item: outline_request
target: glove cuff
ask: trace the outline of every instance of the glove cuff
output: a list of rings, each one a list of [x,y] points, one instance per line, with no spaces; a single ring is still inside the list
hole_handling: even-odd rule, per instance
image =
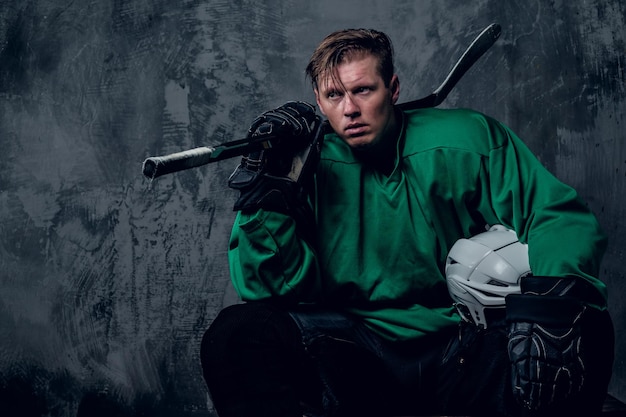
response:
[[[588,305],[602,306],[606,304],[606,300],[598,289],[590,282],[585,279],[574,276],[559,277],[545,276],[534,276],[530,275],[522,278],[520,281],[520,289],[522,294],[546,296],[564,296],[576,299]]]
[[[263,174],[258,180],[251,184],[245,192],[242,192],[240,197],[236,202],[234,206],[234,211],[254,211],[261,209],[277,212],[290,215],[294,211],[299,210],[302,206],[306,205],[306,197],[303,190],[298,183],[285,178],[271,176]]]
[[[511,294],[506,297],[506,318],[507,322],[530,322],[552,327],[571,326],[579,317],[585,309],[584,303],[574,298],[563,296],[550,296],[519,294]]]

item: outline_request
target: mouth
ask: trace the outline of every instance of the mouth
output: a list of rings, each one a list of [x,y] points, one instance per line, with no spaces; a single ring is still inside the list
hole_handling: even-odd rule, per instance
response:
[[[345,134],[350,137],[361,136],[367,133],[367,126],[366,124],[358,123],[352,123],[347,126],[344,130]]]

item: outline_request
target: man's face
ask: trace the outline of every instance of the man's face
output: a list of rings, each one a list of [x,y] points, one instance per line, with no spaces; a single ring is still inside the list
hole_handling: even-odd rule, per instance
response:
[[[322,75],[318,81],[318,87],[315,91],[316,101],[321,111],[327,118],[334,131],[352,148],[364,150],[381,141],[387,134],[395,131],[396,121],[393,107],[399,96],[399,80],[395,74],[387,88],[378,70],[378,60],[372,55],[358,55],[349,60],[343,62],[336,67],[336,77],[332,77],[328,74]]]

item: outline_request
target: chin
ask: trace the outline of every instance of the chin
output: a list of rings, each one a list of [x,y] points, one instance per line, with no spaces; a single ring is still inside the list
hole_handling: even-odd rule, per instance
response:
[[[373,142],[372,140],[364,137],[350,137],[352,138],[348,138],[344,139],[347,144],[353,149],[358,150],[365,150],[371,147]]]

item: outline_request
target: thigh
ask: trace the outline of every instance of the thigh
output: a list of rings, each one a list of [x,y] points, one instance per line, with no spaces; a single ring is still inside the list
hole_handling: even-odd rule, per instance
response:
[[[504,323],[499,323],[487,329],[480,329],[470,323],[460,323],[458,336],[451,344],[444,358],[438,375],[439,387],[438,397],[443,405],[443,411],[448,414],[467,415],[502,416],[511,415],[511,410],[517,408],[513,400],[510,382],[510,369],[507,350],[508,337]]]
[[[326,389],[324,393],[325,410],[328,416],[369,416],[426,415],[433,415],[440,409],[435,399],[435,377],[442,354],[451,337],[448,331],[413,342],[394,342],[383,339],[357,319],[339,312],[314,308],[290,312],[300,329],[306,350],[314,360]]]
[[[319,401],[321,389],[317,376],[303,348],[299,331],[292,319],[284,310],[262,303],[246,303],[228,307],[220,312],[203,336],[200,355],[204,378],[214,405],[220,416],[270,416],[274,417],[289,416],[302,416],[301,403],[314,404]]]
[[[359,321],[340,312],[312,306],[306,306],[289,312],[300,329],[303,344],[307,353],[314,363],[323,386],[323,408],[326,416],[376,416],[385,417],[391,397],[397,392],[391,375],[381,359],[381,340]]]

